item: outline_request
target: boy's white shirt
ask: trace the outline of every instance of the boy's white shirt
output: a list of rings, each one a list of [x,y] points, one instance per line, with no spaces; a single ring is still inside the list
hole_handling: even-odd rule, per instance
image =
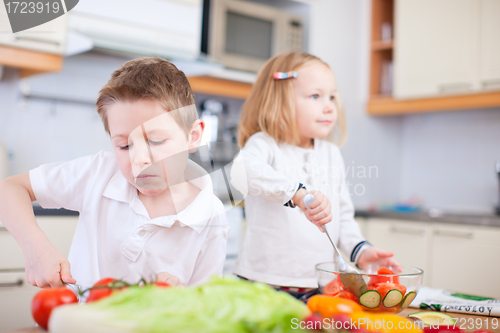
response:
[[[185,174],[189,182],[201,190],[192,203],[178,214],[150,219],[147,210],[138,196],[137,189],[128,183],[120,171],[114,153],[102,151],[97,154],[76,159],[71,161],[47,164],[30,171],[30,179],[33,191],[40,205],[45,208],[63,208],[79,211],[80,215],[69,256],[72,275],[80,286],[88,287],[104,277],[120,278],[132,283],[138,282],[142,277],[152,281],[158,273],[165,271],[178,277],[182,285],[196,285],[206,281],[212,275],[221,275],[226,253],[227,234],[229,227],[222,202],[213,194],[211,180],[206,171],[192,161],[188,161]]]
[[[300,183],[306,186],[308,190],[319,190],[327,196],[331,203],[332,221],[325,225],[337,246],[350,257],[357,244],[360,244],[353,258],[356,262],[369,244],[361,244],[364,240],[354,216],[354,209],[345,180],[344,163],[338,147],[325,140],[314,140],[314,148],[306,149],[286,144],[278,145],[274,139],[262,131],[250,137],[236,160],[231,173],[231,184],[245,195],[245,208],[247,227],[243,244],[235,265],[234,273],[249,279],[280,286],[311,288],[317,287],[314,265],[321,262],[333,261],[333,248],[326,235],[307,219],[299,207],[293,208],[284,206],[294,195]]]

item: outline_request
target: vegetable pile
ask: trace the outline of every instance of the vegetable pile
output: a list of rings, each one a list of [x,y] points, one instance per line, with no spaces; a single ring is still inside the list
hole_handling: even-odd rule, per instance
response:
[[[381,276],[372,276],[367,284],[368,290],[359,296],[359,298],[345,289],[340,279],[340,276],[328,283],[323,289],[323,294],[330,296],[337,296],[341,298],[348,299],[358,302],[362,306],[364,310],[373,311],[377,311],[392,312],[396,313],[408,307],[416,295],[415,291],[407,291],[406,287],[399,283],[399,279],[398,275],[392,276],[387,275],[394,275],[393,271],[387,268],[380,268],[377,273]]]
[[[73,331],[78,327],[83,332],[201,332],[271,332],[276,333],[298,331],[291,329],[291,323],[294,318],[301,320],[310,314],[304,303],[283,292],[278,292],[264,284],[224,278],[216,278],[211,281],[198,287],[179,288],[175,287],[164,288],[153,285],[131,286],[120,292],[113,293],[108,297],[83,305],[65,306],[55,309],[49,324],[50,331],[54,333]]]

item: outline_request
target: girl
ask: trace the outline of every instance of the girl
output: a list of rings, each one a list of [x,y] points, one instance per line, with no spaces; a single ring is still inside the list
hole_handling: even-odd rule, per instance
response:
[[[345,181],[344,164],[338,147],[329,141],[334,134],[342,143],[345,139],[345,123],[333,73],[327,64],[316,57],[305,53],[286,53],[270,59],[260,71],[249,97],[243,107],[239,129],[239,144],[242,148],[242,159],[246,172],[246,177],[237,177],[234,167],[231,180],[234,187],[246,195],[245,206],[247,229],[242,247],[233,272],[241,277],[266,283],[297,293],[306,293],[317,287],[314,264],[333,260],[333,249],[326,235],[317,230],[319,226],[325,225],[338,247],[362,268],[367,268],[370,262],[401,269],[390,253],[371,246],[363,237],[354,218],[354,210]],[[308,191],[315,196],[315,201],[306,210],[302,198]]]

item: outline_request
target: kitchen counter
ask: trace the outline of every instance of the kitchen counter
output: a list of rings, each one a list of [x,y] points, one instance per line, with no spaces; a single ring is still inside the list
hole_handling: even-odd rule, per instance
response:
[[[473,332],[481,330],[484,331],[488,331],[494,333],[500,333],[500,318],[494,317],[478,316],[462,314],[454,313],[447,313],[457,320],[456,326],[462,329],[467,332]],[[12,331],[9,333],[42,333],[47,331],[38,327],[31,327],[29,328],[22,329],[20,330]],[[402,316],[406,316],[411,313],[424,311],[413,308],[409,308],[404,310],[399,314]],[[497,328],[493,328],[495,323]]]
[[[378,218],[404,220],[412,221],[429,222],[448,223],[452,224],[473,225],[500,227],[500,216],[496,215],[464,214],[454,214],[442,213],[438,211],[429,213],[430,212],[416,212],[406,213],[402,212],[380,211],[356,210],[355,216],[363,218]]]

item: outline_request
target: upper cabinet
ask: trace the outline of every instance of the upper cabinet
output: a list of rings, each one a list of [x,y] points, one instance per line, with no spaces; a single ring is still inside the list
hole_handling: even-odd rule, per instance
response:
[[[368,104],[368,112],[375,115],[396,114],[478,108],[500,106],[500,21],[500,0],[372,0],[372,21],[371,74],[370,100]],[[389,29],[391,38],[390,46],[380,47],[383,38],[383,29]]]
[[[429,97],[444,95],[470,93],[478,88],[476,84],[477,61],[476,57],[477,25],[477,6],[475,0],[397,0],[395,8],[395,30],[394,69],[394,97],[398,99]]]
[[[479,78],[481,88],[485,90],[500,90],[500,18],[500,1],[496,0],[481,0],[480,23],[479,27],[480,31],[480,48],[479,65],[480,63]]]

